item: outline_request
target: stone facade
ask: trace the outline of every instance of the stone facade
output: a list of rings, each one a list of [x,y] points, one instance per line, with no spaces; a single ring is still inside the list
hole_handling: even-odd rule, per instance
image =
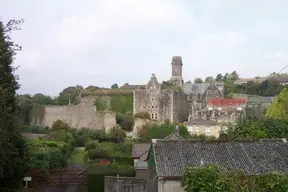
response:
[[[213,136],[217,138],[218,138],[221,130],[221,124],[216,122],[212,120],[199,119],[196,119],[189,121],[189,123],[185,124],[187,126],[188,132],[192,135],[198,135]]]
[[[163,122],[167,121],[172,122],[182,122],[188,119],[187,97],[181,90],[175,91],[168,88],[163,88],[162,84],[159,83],[154,73],[151,78],[147,84],[145,89],[134,89],[133,101],[134,105],[133,110],[133,114],[136,114],[140,112],[149,112],[151,119],[159,122]]]
[[[154,192],[150,190],[149,189],[147,179],[143,179],[130,177],[125,177],[105,176],[105,187],[104,191],[107,192],[116,192],[114,191],[123,192],[129,191],[146,192]]]

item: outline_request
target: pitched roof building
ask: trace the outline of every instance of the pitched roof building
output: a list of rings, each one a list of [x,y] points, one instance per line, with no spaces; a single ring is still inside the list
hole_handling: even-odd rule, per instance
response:
[[[237,170],[241,170],[250,175],[255,175],[265,173],[265,172],[276,171],[288,173],[288,145],[286,139],[279,139],[275,140],[250,140],[228,141],[221,141],[217,140],[213,141],[183,140],[179,141],[165,140],[154,140],[148,156],[148,164],[149,168],[154,174],[154,178],[156,178],[158,189],[162,188],[165,191],[185,191],[180,187],[181,180],[184,170],[187,166],[197,166],[195,167],[203,166],[207,164],[214,164],[218,165],[221,171],[226,172]],[[166,180],[163,184],[160,180]]]

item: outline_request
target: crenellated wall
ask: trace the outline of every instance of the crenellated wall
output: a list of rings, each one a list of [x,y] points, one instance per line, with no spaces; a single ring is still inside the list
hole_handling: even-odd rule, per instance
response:
[[[95,106],[87,105],[80,103],[79,105],[65,106],[45,106],[43,118],[38,122],[39,124],[51,127],[54,122],[59,119],[65,122],[71,127],[78,129],[83,128],[83,127],[90,128],[96,130],[102,130],[109,131],[112,127],[116,125],[116,121],[115,114],[114,112],[97,112]]]

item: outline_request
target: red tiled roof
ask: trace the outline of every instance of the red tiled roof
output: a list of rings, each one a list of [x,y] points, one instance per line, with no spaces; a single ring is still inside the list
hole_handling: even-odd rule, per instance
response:
[[[219,107],[226,106],[236,106],[245,104],[247,100],[246,98],[232,99],[218,99],[210,98],[212,99],[208,99],[207,105],[210,106],[215,106]]]

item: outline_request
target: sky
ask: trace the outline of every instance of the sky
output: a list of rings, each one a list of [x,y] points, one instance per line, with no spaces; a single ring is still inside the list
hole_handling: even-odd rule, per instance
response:
[[[172,56],[182,56],[183,64],[183,81],[193,80],[197,77],[215,76],[219,73],[223,74],[236,70],[242,78],[261,76],[266,76],[273,72],[279,72],[288,62],[288,1],[282,0],[174,0],[53,0],[46,1],[32,0],[0,0],[0,17],[5,21],[14,18],[18,19],[23,18],[22,30],[14,32],[12,36],[14,41],[22,46],[23,50],[17,54],[14,65],[19,67],[17,72],[21,86],[19,93],[41,93],[56,96],[67,86],[81,85],[85,88],[90,85],[109,87],[116,82],[120,86],[125,83],[134,84],[146,84],[154,72],[159,82],[171,78],[171,62]]]

